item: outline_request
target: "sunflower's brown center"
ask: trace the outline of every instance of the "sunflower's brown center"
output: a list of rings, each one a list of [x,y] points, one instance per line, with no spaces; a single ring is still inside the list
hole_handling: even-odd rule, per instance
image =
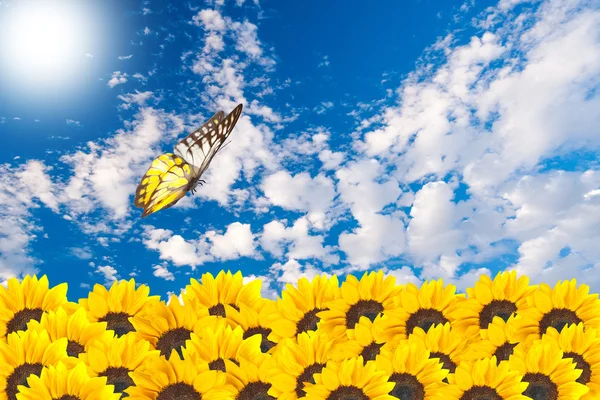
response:
[[[325,366],[325,364],[315,363],[305,368],[303,372],[299,375],[296,381],[297,383],[295,390],[297,397],[300,398],[306,396],[306,392],[303,390],[306,382],[310,383],[315,384],[315,380],[314,379],[313,374],[320,373]]]
[[[513,343],[505,342],[505,343],[498,347],[493,355],[497,357],[496,358],[498,363],[501,361],[508,360],[509,358],[513,353],[514,348],[517,346],[517,343]]]
[[[156,349],[160,350],[160,354],[168,358],[169,358],[171,354],[173,349],[174,349],[178,352],[179,356],[183,359],[182,347],[184,346],[186,341],[190,339],[191,331],[187,329],[182,327],[177,328],[173,329],[166,332],[159,338],[156,345]]]
[[[245,333],[244,331],[243,339],[247,339],[252,336],[257,334],[261,334],[262,338],[261,345],[261,352],[266,353],[277,344],[267,339],[270,333],[271,333],[271,329],[262,327],[257,327],[249,328]]]
[[[129,397],[128,393],[123,393],[128,387],[136,385],[132,379],[129,375],[130,370],[126,368],[122,367],[109,367],[104,371],[99,374],[99,376],[107,376],[107,384],[114,385],[114,389],[115,393],[122,393],[122,397]]]
[[[547,327],[554,327],[559,333],[567,325],[578,324],[582,321],[575,312],[569,309],[563,309],[553,309],[547,313],[543,316],[539,323],[539,332],[540,336],[546,333]]]
[[[497,316],[501,317],[504,321],[508,321],[511,315],[517,311],[516,304],[510,301],[506,300],[494,300],[483,307],[479,314],[479,321],[480,329],[487,329],[489,324],[492,322],[493,318]]]
[[[503,398],[497,393],[495,389],[485,386],[475,386],[463,393],[459,400],[503,400]]]
[[[419,382],[415,376],[405,373],[395,373],[390,376],[388,381],[397,383],[390,393],[390,395],[403,400],[423,400],[425,397],[425,390],[423,384]]]
[[[71,395],[64,395],[57,399],[58,400],[79,400],[81,399],[77,396]]]
[[[217,358],[219,359],[214,360],[209,363],[209,369],[212,370],[218,370],[224,372],[226,372],[226,366],[225,361],[221,358]],[[238,366],[240,366],[240,363],[236,360],[232,358],[229,358],[229,360]]]
[[[6,393],[9,400],[16,400],[16,395],[18,391],[18,386],[21,385],[28,387],[27,378],[32,374],[39,376],[44,366],[40,363],[31,364],[26,363],[17,367],[13,372],[7,379],[6,388]]]
[[[79,343],[75,341],[69,340],[68,342],[67,351],[68,355],[72,357],[77,358],[79,354],[84,352],[85,350],[84,346]]]
[[[32,320],[40,321],[44,311],[40,308],[31,309],[25,308],[15,314],[11,320],[7,324],[7,335],[14,332],[21,331],[25,331],[27,328],[27,323]]]
[[[193,386],[182,382],[168,385],[160,392],[156,398],[156,400],[201,400],[202,398],[201,394],[196,391]]]
[[[244,387],[236,396],[236,400],[276,400],[276,398],[268,394],[271,384],[266,383],[262,382],[251,382]]]
[[[565,352],[562,358],[572,358],[575,363],[577,364],[576,369],[582,369],[582,375],[577,379],[577,383],[578,382],[585,385],[590,382],[591,378],[591,367],[589,363],[579,354],[572,352]]]
[[[528,382],[529,384],[523,395],[529,397],[533,400],[558,400],[558,389],[556,384],[552,382],[548,376],[540,373],[526,373],[523,379],[524,382]]]
[[[367,361],[371,360],[375,360],[376,356],[379,354],[380,350],[384,343],[378,343],[372,342],[372,343],[363,348],[363,350],[360,355],[363,357],[363,362],[366,364]]]
[[[346,313],[346,325],[347,329],[354,329],[354,327],[359,320],[362,315],[368,318],[373,322],[379,314],[384,311],[383,305],[381,303],[374,300],[359,300],[356,304],[352,305]]]
[[[136,332],[134,327],[128,319],[133,316],[123,312],[114,313],[116,312],[108,312],[105,316],[99,319],[100,322],[107,322],[107,330],[113,330],[118,337],[120,337],[130,332]]]
[[[415,328],[419,327],[427,332],[432,325],[443,324],[449,322],[439,310],[433,309],[418,309],[415,313],[411,314],[406,323],[406,336],[412,334]]]
[[[213,316],[217,316],[226,317],[226,311],[225,306],[221,303],[219,303],[209,308],[209,314]],[[239,307],[237,305],[233,304],[229,304],[231,307],[238,311],[240,311]]]
[[[312,310],[305,313],[303,317],[297,323],[297,328],[296,335],[304,332],[311,331],[316,331],[318,323],[320,319],[316,314],[323,311],[329,310],[327,308],[323,309],[316,308]]]
[[[457,367],[456,363],[453,362],[449,356],[449,355],[439,352],[432,352],[431,351],[429,359],[438,358],[443,364],[443,369],[446,369],[450,371],[450,373],[454,373]]]
[[[352,386],[341,386],[336,389],[330,393],[326,400],[369,400],[369,397],[360,389],[356,387]]]

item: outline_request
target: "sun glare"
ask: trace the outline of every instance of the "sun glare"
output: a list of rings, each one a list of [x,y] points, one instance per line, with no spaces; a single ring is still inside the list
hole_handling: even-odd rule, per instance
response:
[[[0,24],[0,59],[2,63],[3,74],[9,73],[10,79],[22,80],[27,83],[44,83],[59,82],[68,78],[85,54],[88,35],[85,23],[82,19],[81,8],[73,7],[75,2],[57,0],[15,1],[12,6],[3,9]]]

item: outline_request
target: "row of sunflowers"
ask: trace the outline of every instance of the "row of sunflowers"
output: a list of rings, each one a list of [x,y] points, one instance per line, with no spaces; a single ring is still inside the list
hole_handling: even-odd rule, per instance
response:
[[[600,300],[584,284],[577,286],[576,280],[559,282],[555,287],[531,284],[526,276],[517,277],[515,271],[500,273],[493,280],[485,275],[463,294],[441,280],[424,282],[420,288],[412,284],[398,285],[393,277],[377,272],[366,273],[359,279],[349,275],[340,286],[337,277],[318,276],[310,281],[302,277],[295,285],[288,284],[277,300],[261,298],[259,279],[244,285],[241,273],[221,272],[215,277],[205,273],[200,281],[192,279],[180,299],[174,295],[167,303],[150,294],[149,288],[132,280],[115,282],[110,289],[97,284],[89,295],[75,303],[67,300],[67,283],[50,288],[47,277],[26,276],[21,282],[13,278],[0,291],[0,400],[110,400],[124,398],[139,400],[263,400],[267,399],[362,400],[414,399],[477,400],[553,400],[600,399]]]

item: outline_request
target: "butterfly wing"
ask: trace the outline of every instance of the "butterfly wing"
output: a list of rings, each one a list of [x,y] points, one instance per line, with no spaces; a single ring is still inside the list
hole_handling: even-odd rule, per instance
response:
[[[190,165],[180,157],[170,153],[166,153],[154,159],[150,167],[142,179],[137,188],[134,202],[135,206],[144,209],[142,218],[157,211],[168,208],[176,204],[189,190],[192,179],[192,171]]]
[[[219,121],[218,118],[213,118],[210,125],[206,124],[201,128],[191,134],[180,142],[176,148],[176,154],[180,155],[192,166],[194,179],[199,179],[201,175],[205,172],[216,153],[221,149],[237,122],[242,110],[242,104],[239,104],[227,117]]]
[[[183,139],[175,146],[174,153],[182,158],[191,165],[194,166],[194,161],[195,159],[199,160],[202,156],[191,150],[190,150],[195,142],[196,143],[203,135],[207,135],[211,131],[215,129],[217,125],[221,123],[224,117],[224,111],[219,111],[212,116],[207,122],[198,129],[187,136]]]

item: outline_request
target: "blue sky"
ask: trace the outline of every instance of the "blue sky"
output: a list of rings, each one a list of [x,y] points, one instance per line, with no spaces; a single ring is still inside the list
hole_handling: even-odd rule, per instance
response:
[[[48,1],[45,10],[28,1],[0,1],[0,281],[30,273],[47,274],[52,285],[68,281],[71,300],[85,296],[92,286],[132,277],[158,294],[177,293],[194,277],[229,269],[263,281],[263,295],[272,297],[287,283],[323,272],[342,275],[382,268],[402,283],[441,278],[463,290],[482,275],[515,268],[537,283],[576,278],[600,291],[600,130],[600,11],[598,2],[577,0],[519,1],[381,1],[365,7],[365,2],[282,2],[262,0],[220,0],[177,3],[154,1]],[[204,178],[208,183],[173,207],[142,220],[133,203],[134,190],[153,157],[173,149],[174,144],[218,110],[230,111],[241,102],[245,110],[231,137],[232,142],[213,161]]]

